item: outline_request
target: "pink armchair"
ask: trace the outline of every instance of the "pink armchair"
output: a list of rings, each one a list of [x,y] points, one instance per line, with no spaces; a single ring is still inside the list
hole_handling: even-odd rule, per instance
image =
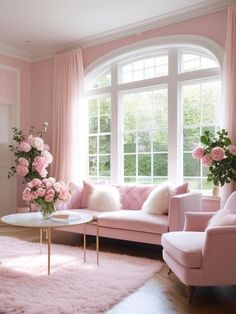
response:
[[[187,297],[190,304],[195,286],[235,285],[236,285],[236,252],[235,248],[236,238],[236,225],[215,227],[205,229],[209,220],[214,214],[206,212],[186,213],[185,226],[184,231],[172,232],[163,234],[161,242],[163,247],[163,259],[169,267],[186,286]],[[224,207],[235,212],[236,202],[236,192],[233,192]]]

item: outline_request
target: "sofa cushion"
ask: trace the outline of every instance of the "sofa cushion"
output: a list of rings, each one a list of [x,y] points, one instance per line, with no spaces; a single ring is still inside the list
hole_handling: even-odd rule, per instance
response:
[[[188,268],[200,268],[202,260],[202,250],[204,245],[205,237],[205,232],[186,232],[175,232],[166,233],[162,235],[161,243],[165,251],[180,263],[184,266]]]
[[[104,211],[111,210],[111,211],[118,210],[121,208],[120,198],[120,194],[117,188],[110,186],[106,185],[108,186],[101,186],[93,187],[93,190],[89,197],[88,205],[88,209]]]
[[[136,231],[151,233],[160,234],[168,232],[168,217],[164,215],[156,216],[151,215],[142,211],[126,210],[121,210],[113,212],[107,212],[103,214],[99,217],[99,226],[111,228],[116,229],[122,229]]]
[[[73,211],[75,211],[77,213],[85,213],[90,215],[94,218],[98,218],[105,214],[106,213],[110,213],[110,211],[105,211],[91,210],[87,208],[83,208],[79,209],[73,209]]]
[[[154,185],[120,185],[122,186],[118,186],[120,193],[122,208],[125,209],[136,210],[140,210],[143,204],[147,197],[150,193],[155,187]]]

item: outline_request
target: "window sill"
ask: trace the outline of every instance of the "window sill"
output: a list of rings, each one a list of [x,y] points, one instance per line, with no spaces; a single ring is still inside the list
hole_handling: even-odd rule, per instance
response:
[[[221,199],[219,195],[218,197],[216,196],[211,195],[203,194],[202,197],[203,200],[208,200],[217,201],[221,201],[219,200]]]
[[[202,194],[202,199],[206,200],[219,201],[220,201],[221,197],[219,196],[214,196],[212,195],[212,191],[210,190],[191,190],[191,192],[201,192]]]

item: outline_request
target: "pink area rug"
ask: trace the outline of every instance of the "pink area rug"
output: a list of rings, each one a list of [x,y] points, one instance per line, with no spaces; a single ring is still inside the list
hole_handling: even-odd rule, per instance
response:
[[[153,260],[123,255],[100,252],[100,265],[96,266],[96,253],[91,250],[87,250],[87,263],[83,263],[83,250],[80,248],[53,244],[51,255],[51,275],[47,276],[47,247],[45,243],[42,256],[40,253],[40,245],[37,243],[32,243],[9,237],[2,236],[0,239],[0,313],[9,314],[38,314],[42,313],[59,314],[88,314],[103,313],[139,287],[156,272],[160,270],[162,266],[160,262]]]

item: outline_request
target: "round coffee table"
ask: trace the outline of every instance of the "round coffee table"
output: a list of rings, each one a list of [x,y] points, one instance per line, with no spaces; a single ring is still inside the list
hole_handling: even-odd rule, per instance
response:
[[[66,227],[73,226],[81,224],[85,224],[84,233],[84,262],[86,259],[86,224],[94,220],[91,215],[84,213],[76,213],[72,210],[67,210],[62,212],[62,211],[58,212],[58,213],[71,215],[72,219],[43,219],[41,212],[20,213],[7,215],[2,217],[1,220],[3,222],[10,225],[26,227],[39,228],[40,230],[40,234],[41,254],[42,252],[42,242],[43,232],[45,229],[47,233],[48,255],[48,275],[50,275],[50,266],[51,244],[51,230],[54,228]]]

